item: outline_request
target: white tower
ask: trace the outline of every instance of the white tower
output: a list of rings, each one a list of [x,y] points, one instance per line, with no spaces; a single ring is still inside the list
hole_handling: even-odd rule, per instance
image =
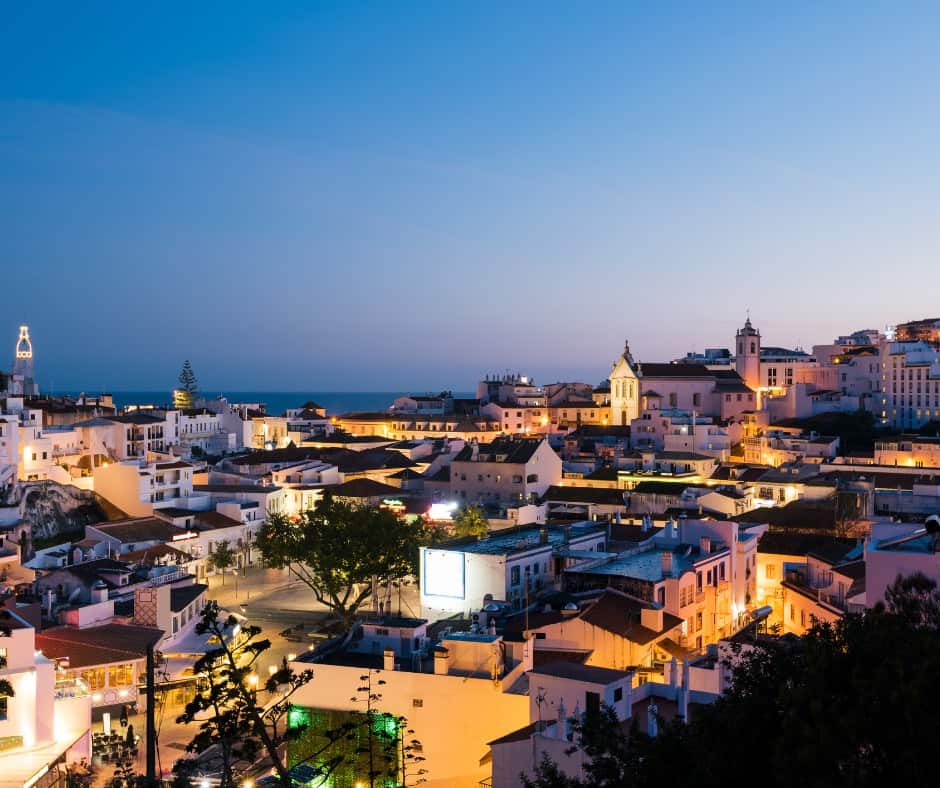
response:
[[[736,344],[735,369],[747,386],[756,392],[760,385],[760,332],[753,327],[748,315],[743,328],[738,330],[736,334]]]
[[[16,345],[13,371],[13,375],[22,376],[25,380],[33,380],[33,353],[30,339],[28,326],[22,324],[19,328],[19,337]]]

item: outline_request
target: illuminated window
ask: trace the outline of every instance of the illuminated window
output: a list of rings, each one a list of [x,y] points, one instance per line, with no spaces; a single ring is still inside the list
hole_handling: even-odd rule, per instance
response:
[[[103,689],[105,685],[105,669],[103,667],[81,671],[80,676],[92,691],[96,690]]]
[[[123,663],[121,664],[109,666],[108,671],[108,683],[110,687],[121,687],[132,686],[134,682],[134,672],[132,663]]]

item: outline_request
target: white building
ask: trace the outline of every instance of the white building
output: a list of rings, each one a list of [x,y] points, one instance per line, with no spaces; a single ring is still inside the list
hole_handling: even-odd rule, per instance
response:
[[[718,458],[725,461],[730,455],[732,446],[741,440],[741,423],[717,424],[712,417],[695,414],[681,410],[664,409],[658,411],[648,410],[631,423],[631,447],[637,449],[650,449],[661,451],[694,453]]]
[[[191,464],[181,460],[148,462],[141,460],[129,460],[100,465],[94,469],[94,490],[125,513],[135,517],[147,516],[156,509],[164,507],[175,507],[191,509],[210,509],[210,496],[203,494],[194,494],[193,478],[194,468]]]
[[[865,601],[868,608],[885,601],[885,591],[898,577],[921,573],[940,584],[940,520],[935,516],[927,518],[926,524],[874,524],[864,553],[865,571]]]
[[[915,341],[885,342],[881,347],[881,383],[879,416],[882,424],[903,430],[914,430],[932,420],[940,420],[940,345],[920,340]]]
[[[516,609],[520,609],[540,592],[552,589],[568,560],[564,556],[572,551],[583,558],[584,554],[603,550],[606,538],[606,530],[587,521],[563,528],[527,527],[495,532],[479,540],[458,542],[434,547],[421,547],[419,560],[420,596],[423,614],[430,617],[460,613],[468,614],[483,607],[489,599],[506,600]]]
[[[0,697],[0,739],[5,743],[0,755],[0,783],[5,786],[28,788],[53,786],[58,775],[56,763],[71,764],[91,758],[91,698],[87,687],[80,681],[58,678],[55,663],[37,650],[35,629],[25,616],[18,614],[15,604],[6,606],[10,617],[3,623],[10,629],[10,635],[0,635],[0,668],[3,678],[11,683],[15,694],[11,697]]]
[[[497,506],[530,502],[543,495],[550,486],[559,482],[562,477],[562,461],[545,439],[514,439],[500,438],[488,444],[470,444],[464,447],[451,462],[450,474],[451,494],[465,504],[491,504]]]

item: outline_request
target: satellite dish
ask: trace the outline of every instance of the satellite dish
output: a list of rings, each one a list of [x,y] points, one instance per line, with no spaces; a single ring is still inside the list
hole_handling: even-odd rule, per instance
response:
[[[924,523],[924,527],[927,533],[933,535],[940,533],[940,515],[935,514],[928,517]]]

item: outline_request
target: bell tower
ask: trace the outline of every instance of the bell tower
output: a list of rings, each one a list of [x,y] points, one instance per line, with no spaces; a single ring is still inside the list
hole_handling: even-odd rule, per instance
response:
[[[761,337],[759,331],[753,327],[748,314],[744,327],[738,330],[736,334],[735,363],[735,369],[747,386],[756,392],[760,385],[760,363]]]

